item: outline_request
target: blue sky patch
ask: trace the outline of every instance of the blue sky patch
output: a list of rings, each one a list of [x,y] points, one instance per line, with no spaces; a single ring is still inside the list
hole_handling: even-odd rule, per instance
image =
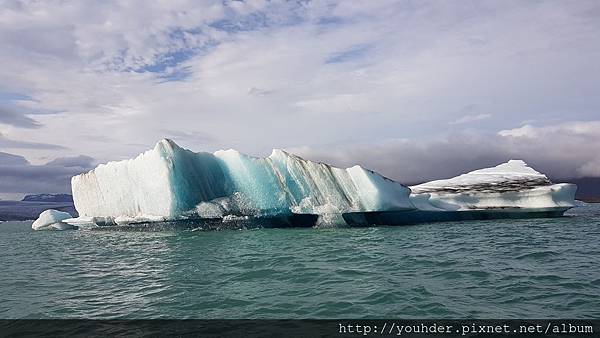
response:
[[[327,64],[348,62],[355,61],[365,57],[368,52],[371,48],[371,45],[356,45],[347,50],[337,53],[332,54],[331,56],[326,59],[325,63]]]
[[[19,101],[26,100],[31,101],[34,99],[33,98],[27,95],[15,92],[1,91],[0,92],[0,101]]]

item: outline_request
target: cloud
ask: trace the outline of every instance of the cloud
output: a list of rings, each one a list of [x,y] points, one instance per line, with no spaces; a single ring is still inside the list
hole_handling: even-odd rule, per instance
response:
[[[499,131],[498,134],[505,137],[529,139],[537,139],[543,137],[563,137],[566,135],[576,136],[587,139],[593,139],[597,145],[600,138],[600,121],[573,121],[569,122],[566,122],[555,125],[537,127],[527,124],[518,128]]]
[[[499,130],[510,130],[525,120],[555,126],[570,120],[594,120],[600,107],[600,69],[596,66],[600,55],[600,22],[592,15],[598,8],[596,1],[580,1],[576,3],[501,1],[462,3],[386,1],[256,1],[234,2],[212,1],[184,1],[153,3],[114,0],[110,1],[65,2],[59,1],[29,2],[7,1],[0,10],[0,90],[31,98],[17,114],[0,113],[6,127],[0,140],[0,147],[20,147],[28,159],[63,157],[66,150],[52,144],[67,145],[72,154],[87,154],[101,161],[129,158],[146,149],[163,137],[170,135],[196,151],[232,147],[251,154],[264,155],[273,147],[319,149],[378,149],[382,155],[411,153],[411,147],[449,160],[446,174],[443,165],[435,175],[447,175],[470,166],[436,151],[441,148],[453,154],[471,146],[487,164],[509,156],[530,157],[530,150],[513,137],[495,134]],[[392,159],[375,159],[367,153],[361,158],[399,176],[406,171],[410,177],[419,177],[419,166],[393,168]],[[415,152],[414,159],[422,159],[425,167],[435,164]],[[582,163],[570,176],[589,172]],[[461,129],[477,125],[477,137]],[[587,141],[570,133],[573,143]],[[467,161],[473,157],[466,152],[458,157]],[[30,115],[41,109],[55,113]],[[475,102],[476,108],[464,110]]]
[[[41,124],[37,121],[31,118],[26,116],[24,111],[18,107],[14,105],[10,105],[5,103],[0,102],[0,123],[10,125],[17,127],[26,128],[40,128]]]
[[[405,183],[414,183],[453,176],[476,169],[499,164],[510,159],[522,159],[538,170],[547,174],[551,177],[562,179],[588,176],[600,178],[600,121],[578,121],[546,126],[528,126],[492,133],[472,133],[466,132],[433,139],[395,139],[369,144],[359,144],[336,147],[324,147],[318,148],[304,147],[288,149],[307,158],[336,164],[342,166],[350,166],[357,163]]]
[[[598,164],[600,164],[600,121],[574,121],[545,126],[538,126],[526,125],[518,128],[503,130],[497,133],[506,143],[508,148],[514,153],[521,153],[526,154],[537,160],[543,166],[551,168],[563,177],[571,176],[587,176],[598,177],[600,172]]]
[[[475,115],[466,115],[452,122],[451,124],[463,124],[471,122],[483,120],[492,117],[492,115],[490,114],[479,114]]]
[[[90,157],[84,156],[59,158],[43,165],[32,165],[23,156],[0,152],[0,194],[5,193],[19,193],[23,194],[40,193],[70,193],[70,180],[72,176],[88,170],[93,166],[93,161]]]
[[[24,157],[3,152],[0,152],[0,162],[4,165],[24,165],[28,164],[28,162]]]
[[[579,172],[581,176],[588,177],[586,176],[593,177],[600,177],[600,159],[595,159],[586,163],[579,168],[578,167],[578,172]]]
[[[46,165],[51,166],[61,166],[69,168],[75,167],[84,168],[89,168],[93,167],[94,158],[83,155],[73,157],[63,157],[57,158],[47,163]]]
[[[253,87],[248,90],[248,95],[260,97],[268,95],[274,92],[271,90],[254,87]]]
[[[356,45],[358,46],[353,46],[346,50],[339,52],[334,53],[328,57],[325,61],[326,64],[331,63],[339,63],[355,61],[359,60],[363,58],[367,55],[369,50],[371,47],[367,45]]]
[[[33,142],[25,141],[13,140],[6,137],[0,132],[0,149],[42,149],[50,150],[67,149],[64,147],[59,145],[44,143]]]

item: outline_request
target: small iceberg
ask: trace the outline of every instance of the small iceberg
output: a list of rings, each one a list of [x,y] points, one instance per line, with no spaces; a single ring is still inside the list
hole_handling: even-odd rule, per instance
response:
[[[48,230],[52,229],[59,230],[67,230],[76,229],[77,227],[73,225],[64,222],[65,220],[73,218],[69,213],[51,209],[42,212],[36,220],[32,224],[32,229],[37,230]]]

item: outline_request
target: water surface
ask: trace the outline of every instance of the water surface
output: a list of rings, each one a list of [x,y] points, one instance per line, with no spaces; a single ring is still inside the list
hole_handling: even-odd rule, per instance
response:
[[[555,219],[504,220],[437,223],[398,227],[136,232],[50,231],[31,231],[29,222],[0,223],[0,318],[380,318],[483,318],[600,317],[600,205],[593,204],[569,211],[566,217]]]

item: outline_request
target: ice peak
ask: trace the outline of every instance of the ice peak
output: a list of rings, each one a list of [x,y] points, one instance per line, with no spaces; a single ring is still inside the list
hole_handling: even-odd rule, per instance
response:
[[[290,158],[296,160],[305,161],[304,159],[299,156],[289,152],[283,149],[275,148],[274,148],[269,158],[273,159],[278,158]]]
[[[176,143],[171,139],[167,138],[163,138],[157,142],[157,145],[170,145],[168,146],[176,145]]]
[[[243,155],[238,151],[234,149],[229,149],[225,150],[221,149],[214,152],[215,153],[212,154],[218,158],[238,158]]]
[[[282,149],[278,148],[273,148],[270,157],[279,156],[283,155],[284,156],[289,156],[290,154],[286,151]]]
[[[546,176],[530,167],[525,161],[519,159],[517,160],[512,159],[504,163],[500,164],[494,167],[476,170],[470,172],[464,175],[474,174],[497,175],[508,175],[512,174],[517,175],[527,175],[538,176],[546,178]]]
[[[181,148],[171,139],[167,138],[162,138],[164,139],[159,140],[155,146],[155,149],[159,149],[170,150]]]
[[[545,175],[528,166],[526,162],[522,160],[511,160],[493,167],[475,170],[449,179],[437,180],[410,187],[413,191],[419,193],[433,191],[450,187],[465,187],[478,185],[501,184],[507,184],[510,182],[529,182],[528,185],[546,185],[551,183]]]

